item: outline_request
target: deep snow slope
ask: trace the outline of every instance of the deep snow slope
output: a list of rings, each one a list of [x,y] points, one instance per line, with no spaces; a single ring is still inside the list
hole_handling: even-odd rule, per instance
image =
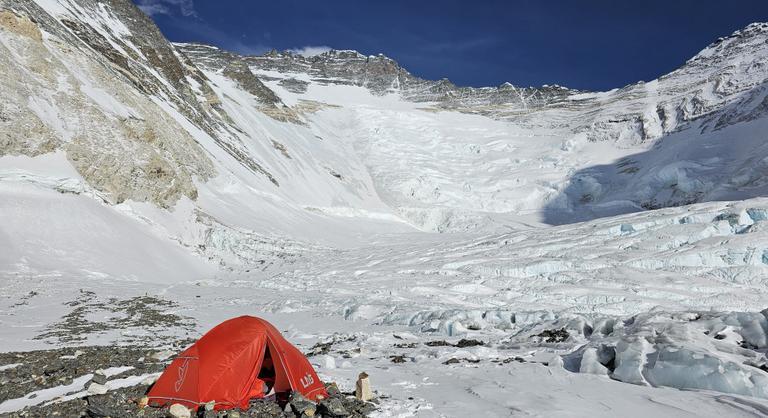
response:
[[[768,24],[754,24],[712,44],[676,71],[652,81],[605,92],[581,92],[558,86],[470,88],[418,78],[385,56],[365,56],[354,51],[333,51],[310,58],[279,52],[246,57],[201,44],[171,44],[147,16],[127,0],[0,0],[0,265],[0,350],[41,348],[49,345],[117,343],[163,345],[177,337],[194,336],[227,317],[249,313],[268,316],[306,350],[317,341],[330,342],[328,351],[313,358],[323,376],[348,387],[361,369],[369,370],[379,391],[392,397],[382,405],[382,416],[449,416],[529,414],[535,416],[759,415],[768,412],[766,289],[768,258],[766,179],[768,168]],[[475,337],[486,344],[462,348],[430,341]]]

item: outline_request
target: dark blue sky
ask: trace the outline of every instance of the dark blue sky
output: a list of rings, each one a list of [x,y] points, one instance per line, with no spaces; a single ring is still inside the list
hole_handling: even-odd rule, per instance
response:
[[[446,0],[425,1],[310,0],[136,0],[153,18],[171,41],[199,41],[243,53],[262,53],[271,48],[281,50],[317,46],[358,50],[366,54],[382,53],[393,58],[415,75],[431,79],[447,78],[460,85],[482,86],[497,85],[505,81],[521,86],[555,84],[581,89],[604,90],[625,85],[640,80],[649,80],[676,68],[718,37],[727,35],[755,21],[768,21],[768,0],[647,0],[643,1],[615,0],[466,1]]]

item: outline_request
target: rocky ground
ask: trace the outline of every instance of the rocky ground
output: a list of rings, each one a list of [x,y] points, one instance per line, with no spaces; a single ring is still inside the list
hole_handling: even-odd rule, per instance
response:
[[[16,412],[0,413],[0,417],[163,417],[172,416],[168,408],[139,407],[143,398],[156,378],[169,362],[173,354],[170,350],[147,349],[139,347],[106,347],[90,346],[0,354],[0,404],[0,408],[14,402],[30,405]],[[362,417],[376,409],[376,403],[362,402],[349,393],[342,393],[333,382],[328,385],[330,397],[317,404],[299,396],[291,397],[290,402],[284,405],[271,401],[253,401],[248,411],[207,411],[202,407],[197,416],[204,417],[292,417],[296,416],[351,417]],[[185,342],[178,342],[179,349]]]

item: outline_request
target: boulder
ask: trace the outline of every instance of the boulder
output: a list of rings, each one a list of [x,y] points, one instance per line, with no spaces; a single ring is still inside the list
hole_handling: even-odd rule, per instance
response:
[[[93,404],[89,404],[86,410],[87,416],[93,418],[102,418],[114,416],[118,415],[111,409],[104,405]]]
[[[338,396],[340,395],[340,391],[337,384],[335,382],[331,382],[326,384],[326,391],[330,397]]]
[[[348,416],[349,412],[345,409],[343,404],[341,400],[337,398],[331,398],[322,400],[318,406],[318,410],[322,415],[324,417],[335,418],[339,418]]]
[[[174,404],[170,406],[169,411],[170,416],[174,418],[191,418],[191,414],[190,410],[186,407],[180,404]]]
[[[163,350],[151,354],[149,357],[153,360],[158,361],[163,361],[175,354],[175,352],[168,350]]]
[[[362,401],[368,401],[373,398],[373,395],[368,374],[364,372],[360,373],[360,374],[356,383],[356,389],[355,394],[356,398]]]
[[[101,395],[106,394],[109,390],[109,389],[106,385],[100,384],[93,382],[95,383],[92,383],[88,386],[87,391],[89,395]]]
[[[301,393],[297,392],[292,392],[289,399],[289,403],[293,411],[297,415],[302,416],[302,415],[310,417],[314,416],[317,409],[316,404],[302,395]]]
[[[96,383],[100,385],[105,385],[107,381],[107,378],[102,372],[98,371],[94,373],[92,380],[93,383]]]

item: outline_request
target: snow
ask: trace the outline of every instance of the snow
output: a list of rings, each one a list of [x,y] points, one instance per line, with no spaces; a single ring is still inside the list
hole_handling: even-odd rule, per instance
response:
[[[11,363],[13,364],[8,364],[0,366],[0,371],[3,371],[12,369],[18,367],[22,365],[22,363]]]
[[[379,237],[380,242],[344,251],[325,249],[309,250],[300,260],[259,273],[242,271],[216,275],[203,281],[114,283],[100,286],[104,298],[156,293],[179,303],[177,313],[195,318],[201,333],[230,316],[253,313],[274,322],[285,335],[305,351],[317,341],[338,340],[330,353],[312,359],[322,377],[350,387],[360,370],[370,373],[375,389],[393,398],[384,403],[380,416],[462,416],[481,406],[490,414],[502,415],[510,409],[538,415],[581,413],[595,409],[596,416],[660,413],[670,415],[681,409],[696,416],[743,416],[766,407],[763,359],[758,351],[742,348],[742,341],[759,348],[766,347],[766,319],[759,311],[764,307],[763,280],[768,266],[761,261],[762,247],[751,256],[718,257],[713,267],[709,258],[694,258],[682,268],[669,260],[668,250],[736,254],[766,240],[762,231],[739,234],[737,224],[705,233],[723,213],[763,214],[768,208],[768,201],[760,199],[736,203],[712,203],[605,219],[595,222],[485,236],[411,234],[406,237]],[[34,288],[42,294],[25,309],[34,313],[51,294],[63,301],[72,299],[92,279],[72,274],[55,290],[40,289],[33,283],[20,283],[7,290],[20,295]],[[24,321],[16,327],[6,316],[7,333],[29,350],[37,344],[30,339],[46,321],[35,327]],[[472,337],[488,342],[484,347],[428,347],[422,343],[447,338]],[[558,345],[535,342],[542,329],[568,329],[572,339]],[[130,330],[103,333],[97,340],[105,343]],[[615,353],[615,371],[604,367],[606,353]],[[442,364],[451,358],[480,360],[476,363]],[[404,354],[406,363],[390,363],[389,356]],[[735,222],[754,223],[753,217],[738,215]],[[498,363],[512,357],[522,357],[526,362]],[[402,342],[413,343],[415,348],[396,348]],[[626,262],[639,259],[647,261],[631,266]],[[682,392],[663,387],[696,389]],[[548,264],[537,260],[553,258]]]
[[[32,392],[20,398],[12,399],[0,403],[0,413],[4,413],[18,411],[25,407],[43,404],[50,404],[84,397],[89,395],[88,390],[83,390],[88,382],[93,378],[93,374],[87,374],[82,376],[75,378],[71,384],[57,386]],[[105,385],[108,390],[113,390],[137,385],[146,379],[151,378],[156,378],[160,373],[150,373],[148,374],[129,376],[123,378],[108,380]],[[110,377],[123,372],[133,369],[133,367],[115,367],[104,370],[105,377]]]
[[[142,51],[129,42],[122,42],[119,45],[116,40],[122,41],[127,37],[131,36],[131,32],[125,24],[113,14],[107,5],[103,3],[97,3],[97,7],[93,8],[89,8],[83,7],[75,1],[67,0],[35,0],[36,3],[54,16],[60,17],[66,17],[79,20],[88,25],[102,36],[109,42],[111,46],[124,55],[127,55],[121,44],[129,45],[135,54],[143,57]]]
[[[65,149],[33,157],[0,156],[0,345],[2,351],[41,349],[70,343],[40,336],[72,312],[73,302],[87,304],[86,320],[104,325],[103,330],[85,335],[77,344],[130,344],[138,339],[166,349],[169,336],[195,337],[229,317],[248,314],[266,317],[305,352],[317,342],[334,342],[329,352],[310,358],[322,377],[350,391],[359,372],[366,371],[383,398],[378,416],[533,416],[751,416],[768,414],[768,333],[766,280],[768,270],[768,209],[766,171],[765,116],[717,127],[691,103],[694,97],[707,109],[733,110],[727,114],[751,114],[765,99],[752,66],[766,54],[753,39],[754,56],[722,56],[724,46],[711,45],[684,68],[660,79],[608,92],[570,95],[567,105],[528,112],[499,106],[470,112],[405,101],[400,94],[375,95],[363,87],[314,80],[309,74],[252,69],[279,97],[293,121],[276,120],[265,106],[218,71],[203,71],[230,121],[207,130],[196,125],[162,94],[149,99],[193,137],[216,170],[213,179],[196,179],[197,199],[182,197],[171,209],[129,200],[113,206],[71,166]],[[174,327],[161,336],[141,325],[110,326],[122,314],[113,303],[144,295],[172,302],[162,312],[188,318],[192,328]],[[119,51],[132,47],[130,32],[103,2],[89,11],[70,1],[37,0],[47,12],[87,22]],[[71,83],[97,105],[93,108],[117,120],[135,117],[136,111],[121,103],[106,85],[63,56],[58,57],[73,75]],[[0,412],[84,396],[89,374],[71,383],[1,403]],[[68,142],[73,135],[51,100],[60,86],[30,98],[25,106]],[[292,93],[278,83],[290,77],[309,83],[306,93]],[[109,380],[109,390],[136,384],[153,374]],[[482,346],[427,345],[440,339],[456,344],[461,337],[482,340]],[[714,84],[723,68],[731,68],[729,83]],[[110,377],[131,370],[126,366],[103,371]],[[185,77],[192,91],[202,95],[202,85]],[[157,71],[146,69],[170,89],[172,85]],[[562,340],[547,341],[554,331],[568,333]],[[82,302],[83,290],[94,291],[93,300]],[[665,123],[659,115],[659,105],[670,117]],[[679,206],[648,211],[643,207]]]
[[[34,159],[23,157],[4,157],[0,159],[0,193],[4,197],[0,202],[0,211],[3,221],[0,227],[0,244],[4,250],[0,254],[0,263],[6,281],[16,273],[26,270],[52,272],[63,275],[76,273],[132,280],[154,276],[170,281],[211,274],[215,268],[195,257],[191,252],[172,242],[154,235],[147,227],[89,196],[81,180],[60,154],[50,154]],[[52,171],[70,177],[51,176]]]
[[[4,413],[16,411],[22,409],[27,406],[31,406],[40,404],[81,389],[90,381],[93,376],[92,374],[87,374],[74,379],[72,383],[68,385],[62,385],[50,388],[39,390],[28,394],[21,398],[10,399],[0,403],[0,413]]]
[[[102,370],[102,374],[106,377],[109,377],[114,376],[119,374],[133,369],[135,367],[131,366],[119,366],[115,367],[110,367],[106,369]]]
[[[125,378],[114,379],[107,381],[105,385],[108,391],[137,385],[148,379],[156,379],[161,373],[150,373],[148,374],[138,375],[123,377]],[[58,397],[52,400],[49,400],[48,404],[67,401],[88,396],[89,394],[87,390],[83,390],[74,393],[70,393],[65,396]]]

